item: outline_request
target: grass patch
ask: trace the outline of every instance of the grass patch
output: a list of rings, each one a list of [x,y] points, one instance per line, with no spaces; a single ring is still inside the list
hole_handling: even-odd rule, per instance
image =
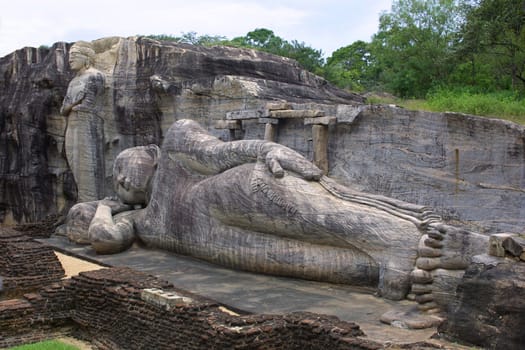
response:
[[[525,125],[525,99],[513,92],[508,91],[489,93],[482,93],[470,92],[467,90],[447,90],[443,89],[429,93],[426,100],[402,99],[391,97],[385,97],[373,96],[368,99],[369,103],[395,104],[408,109],[441,112],[456,112],[491,117],[508,120]]]
[[[72,345],[67,344],[54,340],[49,341],[45,341],[31,344],[23,345],[7,349],[10,350],[77,350],[80,349]]]
[[[474,93],[467,91],[460,91],[440,90],[430,94],[427,98],[428,105],[434,110],[443,111],[452,111],[499,118],[513,121],[521,124],[525,124],[525,99],[514,93],[509,91],[489,93]]]

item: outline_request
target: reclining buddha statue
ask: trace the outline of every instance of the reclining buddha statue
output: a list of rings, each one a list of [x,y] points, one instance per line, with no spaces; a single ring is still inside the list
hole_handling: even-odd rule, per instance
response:
[[[412,289],[423,304],[439,307],[440,286],[433,286],[434,276],[456,276],[455,271],[464,271],[473,255],[484,248],[487,238],[446,224],[428,208],[386,197],[359,192],[336,182],[300,154],[280,144],[259,140],[244,140],[224,142],[212,136],[193,120],[179,120],[169,128],[161,149],[153,144],[124,150],[114,161],[113,177],[117,198],[77,204],[70,210],[66,223],[69,238],[75,242],[88,243],[100,254],[116,253],[127,249],[136,239],[148,246],[160,248],[202,259],[228,267],[262,273],[376,288],[379,295],[395,300],[404,298]]]

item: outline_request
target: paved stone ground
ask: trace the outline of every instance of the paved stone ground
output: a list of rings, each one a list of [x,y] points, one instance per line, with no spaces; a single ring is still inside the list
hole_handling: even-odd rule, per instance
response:
[[[55,237],[38,240],[54,247],[57,251],[105,266],[127,266],[153,275],[171,282],[178,287],[215,300],[232,310],[239,312],[260,313],[283,313],[295,311],[307,311],[338,316],[340,319],[357,322],[370,339],[385,343],[409,343],[427,340],[436,332],[435,328],[420,330],[411,330],[401,329],[380,323],[379,318],[383,313],[392,309],[410,309],[416,304],[408,301],[395,302],[375,297],[371,291],[360,290],[347,286],[276,277],[231,270],[188,257],[158,250],[145,249],[136,245],[124,253],[112,255],[98,255],[88,246],[80,246],[72,244],[64,237]]]

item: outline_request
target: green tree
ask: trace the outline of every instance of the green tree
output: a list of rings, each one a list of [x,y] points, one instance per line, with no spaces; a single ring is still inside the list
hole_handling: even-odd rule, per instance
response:
[[[295,40],[291,42],[284,45],[284,49],[282,52],[282,56],[288,57],[296,60],[302,67],[311,72],[318,74],[322,74],[322,68],[324,64],[324,60],[322,51],[313,48],[307,45],[303,42],[299,42]]]
[[[443,84],[454,67],[452,48],[462,21],[460,0],[395,0],[392,6],[391,12],[383,13],[380,18],[379,31],[373,38],[371,50],[376,58],[375,67],[380,73],[379,79],[383,81],[389,90],[404,97],[424,97],[432,87]]]
[[[337,86],[341,88],[359,91],[372,88],[376,83],[374,59],[370,49],[370,44],[363,41],[357,41],[352,44],[338,49],[328,58],[324,70],[324,74],[325,78]]]
[[[525,89],[525,0],[480,0],[472,5],[467,15],[467,20],[461,31],[462,40],[458,46],[458,54],[470,57],[472,77],[478,83],[480,71],[485,73],[480,76],[485,77],[489,66],[492,70],[492,81],[501,89],[509,88],[516,89]]]
[[[278,36],[271,30],[263,28],[259,28],[249,32],[246,36],[237,37],[223,44],[241,47],[256,49],[277,55],[294,59],[304,68],[315,73],[321,73],[321,69],[324,63],[322,51],[314,49],[302,42],[295,40],[289,42]]]

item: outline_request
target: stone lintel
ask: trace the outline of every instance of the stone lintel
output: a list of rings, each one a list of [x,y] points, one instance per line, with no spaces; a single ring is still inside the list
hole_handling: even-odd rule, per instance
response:
[[[238,111],[234,111],[226,113],[226,119],[229,120],[237,120],[256,119],[260,117],[261,117],[261,112],[258,110],[242,110]]]
[[[505,249],[503,245],[503,242],[508,239],[512,237],[516,236],[516,234],[510,233],[496,233],[498,234],[494,234],[490,235],[489,240],[489,254],[493,256],[500,257],[504,257],[505,255]]]
[[[272,124],[277,125],[279,123],[279,119],[273,118],[259,118],[258,121],[261,124]]]
[[[320,110],[277,110],[275,111],[269,111],[269,116],[273,118],[281,119],[298,118],[307,118],[322,117],[324,116],[324,112]]]
[[[288,110],[292,108],[290,104],[286,102],[270,102],[265,105],[265,109],[269,111],[280,110]]]
[[[235,130],[239,130],[242,128],[241,121],[242,120],[216,120],[214,125],[215,129],[224,129]]]
[[[191,302],[191,298],[185,298],[175,293],[155,288],[150,288],[148,289],[144,289],[141,294],[141,298],[146,302],[162,307],[166,308],[168,310],[179,304],[187,303]]]
[[[304,123],[304,125],[324,125],[326,126],[335,124],[337,122],[337,118],[336,117],[326,116],[322,116],[324,117],[305,118]]]

